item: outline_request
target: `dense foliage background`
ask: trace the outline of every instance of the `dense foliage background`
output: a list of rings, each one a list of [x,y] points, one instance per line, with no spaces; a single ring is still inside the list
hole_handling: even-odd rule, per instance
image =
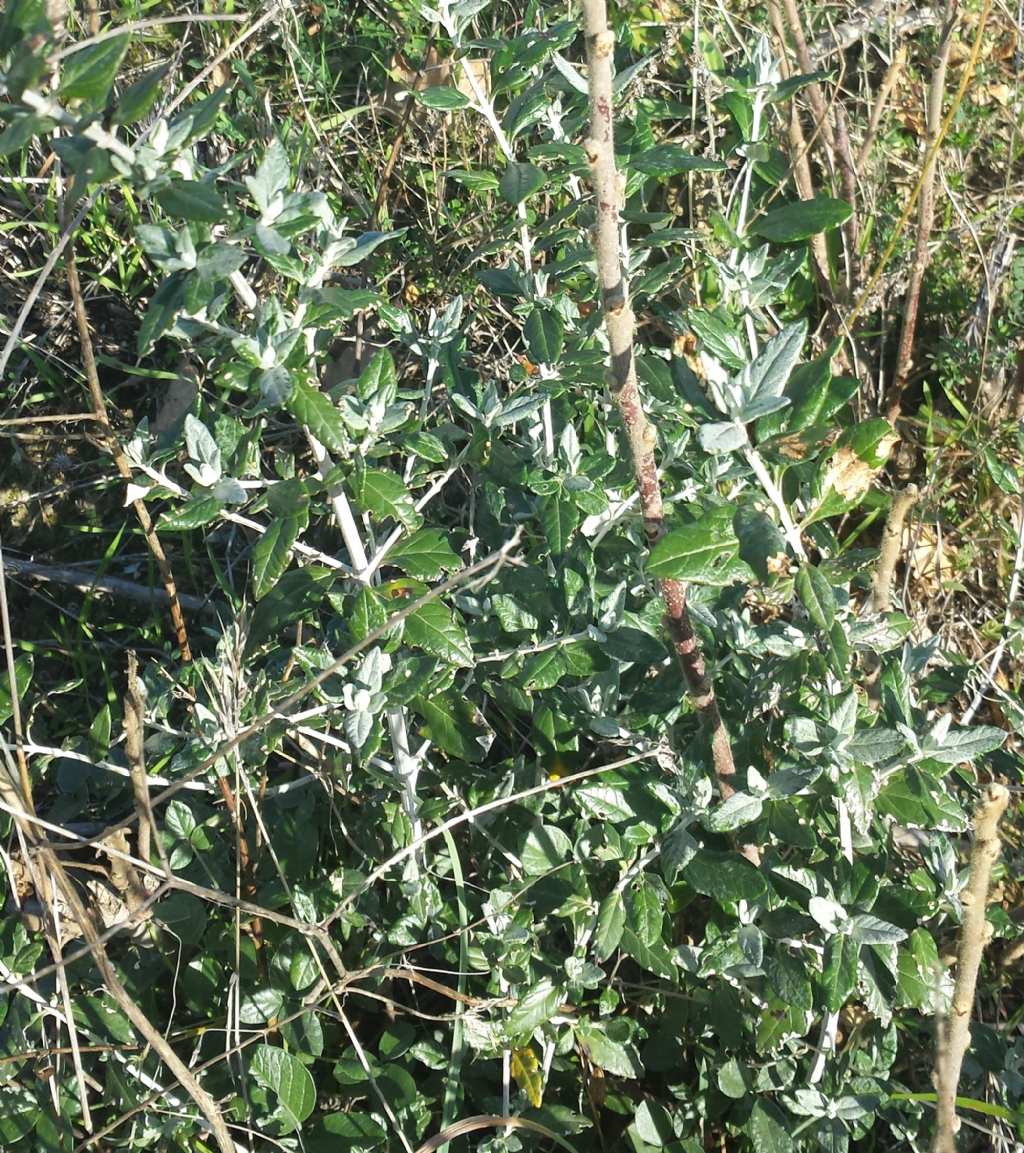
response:
[[[617,148],[642,397],[653,426],[668,531],[645,535],[626,438],[610,385],[593,251],[585,56],[576,9],[548,3],[361,3],[84,6],[8,0],[0,17],[0,263],[5,279],[0,331],[0,604],[7,661],[0,685],[4,913],[0,925],[0,1144],[5,1149],[210,1149],[391,1150],[919,1150],[931,1143],[935,1022],[949,1005],[971,806],[989,780],[1012,786],[962,1103],[961,1148],[1015,1148],[1024,1102],[1020,988],[1019,783],[1024,317],[1020,25],[986,0],[942,11],[628,2],[614,8]],[[658,581],[680,579],[733,751],[735,777],[718,775],[663,627]]]

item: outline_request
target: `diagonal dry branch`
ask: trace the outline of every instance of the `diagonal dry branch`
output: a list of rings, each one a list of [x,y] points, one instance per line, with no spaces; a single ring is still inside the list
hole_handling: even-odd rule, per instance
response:
[[[613,65],[614,35],[608,25],[606,0],[583,0],[591,115],[590,138],[585,144],[595,196],[596,223],[594,241],[610,355],[610,382],[627,434],[646,536],[652,545],[664,532],[664,512],[655,452],[657,433],[645,412],[639,390],[634,355],[635,318],[630,306],[628,283],[619,250],[620,211],[623,199],[623,178],[617,169],[614,154]],[[723,798],[734,793],[735,768],[730,741],[690,618],[685,583],[668,578],[659,583],[666,610],[665,621],[686,685],[686,690],[710,742],[714,770]]]

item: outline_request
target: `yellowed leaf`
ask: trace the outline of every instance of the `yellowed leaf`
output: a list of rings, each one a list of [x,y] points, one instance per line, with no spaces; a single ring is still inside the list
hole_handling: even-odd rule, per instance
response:
[[[537,1056],[532,1047],[512,1049],[510,1066],[512,1075],[519,1088],[523,1091],[534,1108],[541,1107],[543,1096],[543,1080]]]

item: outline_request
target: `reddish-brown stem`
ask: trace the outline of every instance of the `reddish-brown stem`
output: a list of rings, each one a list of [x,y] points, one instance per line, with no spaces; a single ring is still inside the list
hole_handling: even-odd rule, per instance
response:
[[[589,73],[591,124],[586,149],[595,196],[596,223],[593,235],[610,355],[609,382],[626,430],[647,542],[654,543],[664,531],[664,512],[655,452],[657,433],[645,413],[639,389],[634,356],[635,322],[619,248],[620,211],[624,184],[615,164],[612,69],[614,37],[607,23],[606,0],[584,0],[583,7]],[[659,588],[666,607],[665,619],[690,700],[696,710],[710,745],[714,770],[723,798],[734,793],[735,766],[728,736],[688,612],[685,585],[679,580],[662,580]]]

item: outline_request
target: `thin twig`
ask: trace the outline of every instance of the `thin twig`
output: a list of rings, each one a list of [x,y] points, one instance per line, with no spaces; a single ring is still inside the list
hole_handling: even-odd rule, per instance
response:
[[[78,274],[73,239],[68,244],[66,265],[68,282],[79,339],[84,370],[97,422],[103,431],[107,448],[121,477],[130,483],[133,475],[131,466],[111,423],[99,379],[84,301]],[[160,572],[168,598],[170,616],[182,660],[190,661],[192,657],[188,635],[173,573],[146,506],[141,499],[135,499],[132,504],[147,544]]]

